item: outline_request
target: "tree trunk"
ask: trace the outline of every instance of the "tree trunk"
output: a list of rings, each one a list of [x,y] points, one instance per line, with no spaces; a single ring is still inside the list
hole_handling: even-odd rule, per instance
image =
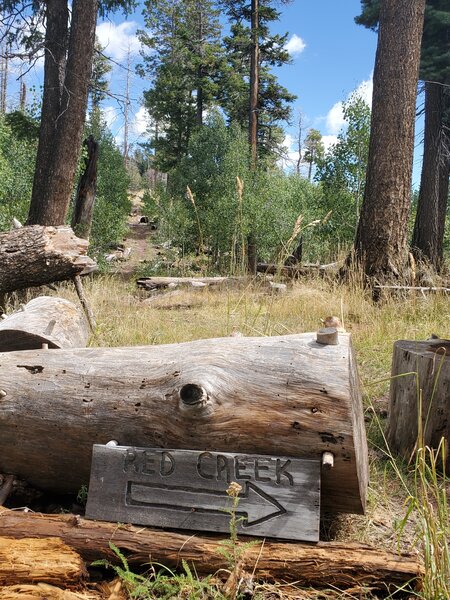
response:
[[[85,161],[85,169],[80,179],[74,204],[74,210],[72,218],[72,228],[76,235],[84,239],[89,239],[92,223],[96,193],[98,150],[98,146],[92,135],[83,143],[87,148],[88,155]]]
[[[445,135],[443,131],[443,123],[445,107],[444,87],[437,83],[425,82],[425,126],[423,159],[420,189],[412,242],[412,247],[417,259],[427,259],[436,270],[440,269],[443,256],[443,228],[439,221],[446,216],[442,217],[440,209],[441,189],[441,181],[443,169],[448,162],[445,151]],[[438,234],[442,231],[442,237]]]
[[[41,349],[43,344],[47,344],[49,348],[77,348],[86,347],[89,335],[87,322],[82,312],[72,303],[65,299],[45,296],[41,296],[32,300],[18,311],[10,315],[4,320],[0,322],[0,352],[5,352],[35,349]]]
[[[392,451],[408,460],[412,458],[418,446],[419,422],[423,431],[423,445],[437,450],[443,436],[448,441],[450,437],[450,407],[449,400],[450,378],[450,341],[434,339],[427,341],[399,341],[395,343],[394,348],[390,394],[389,423],[387,434],[388,443]],[[450,454],[447,450],[446,471],[450,471]],[[421,414],[419,419],[420,395],[421,397]]]
[[[25,227],[0,234],[0,294],[70,279],[75,275],[91,272],[96,268],[95,262],[86,255],[88,243],[75,236],[69,227],[52,227],[32,226]]]
[[[55,91],[48,90],[48,95],[44,96],[41,121],[41,131],[38,150],[37,165],[28,220],[28,224],[59,225],[64,223],[71,196],[79,156],[87,106],[88,87],[90,78],[94,51],[97,10],[97,0],[73,0],[70,33],[68,41],[67,59],[62,86],[60,76],[58,80],[58,99]],[[48,35],[54,35],[61,45],[61,54],[67,35],[63,22],[67,13],[67,3],[59,0],[49,0],[47,17],[51,26]],[[53,58],[50,52],[46,52],[46,84],[44,88],[56,84],[56,65],[50,65]]]
[[[219,573],[229,567],[220,549],[220,536],[186,535],[174,532],[95,521],[89,521],[74,515],[46,515],[4,510],[0,512],[0,527],[3,533],[17,538],[57,536],[81,554],[85,560],[90,561],[103,557],[115,563],[119,557],[110,549],[110,541],[119,548],[131,564],[148,565],[149,560],[172,567],[182,568],[182,560],[195,567],[195,571],[200,574]],[[337,542],[321,542],[317,544],[271,542],[266,540],[249,547],[243,554],[243,568],[254,573],[257,578],[293,582],[303,586],[349,588],[357,584],[363,587],[385,590],[411,582],[413,589],[423,575],[423,569],[416,556],[405,554],[396,554],[374,549],[363,544],[345,544]]]
[[[335,457],[335,468],[322,473],[322,504],[327,511],[363,512],[368,478],[367,447],[358,378],[349,334],[339,334],[339,346],[323,346],[316,343],[314,333],[293,336],[258,338],[225,338],[151,347],[41,351],[2,354],[1,358],[0,387],[6,393],[0,402],[0,472],[17,474],[40,488],[64,492],[76,491],[89,481],[92,445],[117,440],[121,445],[235,452],[314,458],[329,450]]]
[[[259,86],[259,0],[251,0],[251,45],[250,68],[250,95],[249,118],[249,139],[251,162],[252,167],[256,168],[258,153],[257,149],[258,137],[258,108]]]
[[[368,165],[365,192],[355,243],[355,258],[362,264],[365,274],[370,277],[380,279],[400,276],[407,261],[407,224],[409,212],[414,141],[415,107],[425,0],[381,0],[380,5],[380,14],[378,42],[374,75],[374,84]]]
[[[19,536],[4,537],[3,529],[0,539],[0,586],[41,582],[73,586],[81,583],[87,574],[83,561],[79,555],[59,539],[49,534],[48,538],[35,539],[32,533],[30,538],[14,539]]]

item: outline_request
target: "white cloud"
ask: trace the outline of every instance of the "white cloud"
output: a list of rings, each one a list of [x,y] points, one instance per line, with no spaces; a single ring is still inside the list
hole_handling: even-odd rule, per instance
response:
[[[302,53],[306,46],[306,45],[302,38],[294,34],[292,36],[285,46],[285,48],[291,56],[296,56]]]
[[[148,114],[147,109],[142,105],[137,112],[132,122],[131,127],[132,131],[136,136],[140,136],[144,134],[147,130],[150,123],[150,118]]]
[[[343,102],[341,101],[333,105],[326,117],[327,130],[330,136],[336,136],[345,125],[343,110]],[[373,83],[373,79],[372,76],[367,80],[362,81],[347,97],[347,101],[354,95],[361,97],[370,107],[372,103]]]
[[[327,129],[330,134],[334,135],[338,133],[344,125],[345,121],[343,111],[343,102],[338,102],[331,108],[327,115],[326,119]]]
[[[100,43],[103,48],[106,55],[118,61],[122,61],[126,57],[129,50],[132,56],[138,54],[140,47],[140,43],[136,34],[137,27],[137,23],[133,21],[125,21],[117,25],[117,24],[108,21],[102,23],[97,26],[96,33]]]
[[[322,137],[322,144],[323,142],[325,152],[328,152],[331,148],[331,147],[337,143],[338,139],[336,135],[325,135],[323,136]]]

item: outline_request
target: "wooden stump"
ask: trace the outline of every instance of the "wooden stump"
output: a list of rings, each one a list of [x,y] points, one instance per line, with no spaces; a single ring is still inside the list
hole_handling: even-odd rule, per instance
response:
[[[47,344],[49,348],[80,348],[86,346],[89,334],[86,320],[81,310],[68,300],[54,297],[42,296],[34,299],[0,322],[0,352],[4,352],[35,349],[41,349],[43,344]]]
[[[397,341],[394,346],[392,374],[390,393],[389,424],[387,434],[388,443],[392,451],[408,460],[412,457],[417,445],[419,414],[419,396],[422,398],[421,418],[424,445],[437,449],[443,437],[449,444],[450,436],[450,341],[437,339],[426,341]],[[447,446],[446,470],[450,471],[450,454]]]
[[[73,492],[88,483],[93,443],[104,444],[113,439],[122,445],[219,451],[319,459],[327,451],[334,454],[334,467],[322,473],[322,505],[326,511],[363,512],[368,481],[367,446],[357,371],[349,334],[339,334],[339,345],[323,345],[316,342],[314,333],[298,335],[260,338],[223,338],[178,344],[144,347],[0,353],[0,389],[4,394],[0,401],[0,472],[16,474],[38,487],[63,492]]]

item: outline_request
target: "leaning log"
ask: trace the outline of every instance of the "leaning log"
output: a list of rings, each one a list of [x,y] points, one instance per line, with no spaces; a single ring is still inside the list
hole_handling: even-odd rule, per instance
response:
[[[338,345],[317,344],[314,333],[262,338],[224,338],[148,347],[38,351],[0,354],[0,452],[0,472],[16,474],[38,487],[61,492],[76,491],[89,480],[92,445],[116,440],[122,445],[220,451],[313,458],[327,451],[334,453],[334,467],[322,475],[322,505],[326,510],[363,513],[368,480],[367,447],[357,372],[349,334],[339,334]]]
[[[0,293],[6,293],[35,286],[39,286],[72,278],[74,275],[83,274],[93,271],[96,267],[96,263],[86,255],[89,242],[76,237],[70,227],[46,227],[36,225],[17,229],[4,233],[0,233]]]
[[[110,541],[125,554],[130,564],[147,565],[151,562],[182,568],[182,560],[195,567],[195,571],[201,574],[210,574],[229,567],[221,552],[220,537],[211,535],[207,536],[189,535],[166,531],[98,521],[89,521],[75,515],[48,515],[25,513],[0,509],[0,529],[7,535],[12,535],[17,538],[57,536],[74,549],[87,561],[103,557],[115,563],[119,557],[111,550]],[[260,541],[247,549],[243,556],[243,567],[262,579],[295,582],[304,586],[348,588],[356,585],[384,590],[411,582],[412,588],[423,575],[423,568],[416,556],[381,551],[362,544],[348,544],[336,542],[321,542],[317,544]]]
[[[397,341],[394,346],[390,392],[389,419],[387,438],[389,446],[395,454],[411,460],[419,444],[435,449],[439,447],[442,438],[450,441],[450,404],[449,400],[450,380],[450,340],[433,339],[426,341]],[[446,471],[450,472],[450,454],[447,449],[446,460]],[[423,435],[423,440],[418,440],[420,422]]]
[[[18,351],[33,349],[41,349],[44,343],[50,348],[78,348],[85,347],[89,338],[88,324],[81,310],[70,301],[55,297],[42,296],[32,300],[17,311],[11,314],[4,320],[0,322],[0,352]]]
[[[70,586],[79,584],[85,577],[87,573],[83,561],[79,555],[59,539],[51,535],[36,540],[34,535],[26,536],[17,536],[13,533],[10,537],[2,528],[2,535],[0,542],[0,586],[42,582],[52,584],[57,584]]]

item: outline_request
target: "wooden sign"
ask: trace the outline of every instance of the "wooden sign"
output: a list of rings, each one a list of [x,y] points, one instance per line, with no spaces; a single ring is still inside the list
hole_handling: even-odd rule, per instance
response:
[[[320,460],[204,451],[155,449],[115,446],[94,445],[86,518],[180,529],[228,532],[230,516],[226,511],[232,507],[232,499],[227,493],[230,483],[235,482],[241,485],[237,515],[241,518],[238,529],[241,534],[318,542],[320,509]]]

